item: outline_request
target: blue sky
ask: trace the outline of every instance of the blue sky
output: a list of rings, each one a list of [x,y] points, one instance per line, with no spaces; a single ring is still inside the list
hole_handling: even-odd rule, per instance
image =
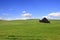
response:
[[[30,15],[35,18],[40,18],[44,16],[47,17],[49,16],[50,18],[52,16],[54,19],[55,17],[58,18],[56,17],[60,18],[60,0],[0,0],[0,18],[9,19],[21,18],[24,17],[20,15],[26,15],[24,14]],[[22,12],[26,11],[25,12],[25,13]],[[56,15],[58,16],[53,16],[55,15]]]

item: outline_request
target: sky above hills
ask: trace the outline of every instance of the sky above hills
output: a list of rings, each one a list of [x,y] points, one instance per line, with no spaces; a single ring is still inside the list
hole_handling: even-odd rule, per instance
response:
[[[5,19],[9,20],[14,19],[25,19],[38,18],[40,19],[44,17],[51,19],[60,19],[60,0],[0,0],[0,19]]]

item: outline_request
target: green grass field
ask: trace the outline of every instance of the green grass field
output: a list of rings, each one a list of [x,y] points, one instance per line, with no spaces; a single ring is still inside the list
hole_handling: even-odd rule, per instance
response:
[[[0,21],[0,40],[60,40],[60,20],[50,20],[51,23],[50,24],[48,23],[49,24],[45,23],[39,23],[39,21],[37,20],[18,20],[14,21]]]

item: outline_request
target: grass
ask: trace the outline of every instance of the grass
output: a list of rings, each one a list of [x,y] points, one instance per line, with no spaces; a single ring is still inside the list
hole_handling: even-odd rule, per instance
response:
[[[39,23],[38,20],[16,20],[14,21],[0,21],[0,40],[60,40],[60,20],[50,20],[51,23],[50,24],[48,23],[49,24],[45,23]]]

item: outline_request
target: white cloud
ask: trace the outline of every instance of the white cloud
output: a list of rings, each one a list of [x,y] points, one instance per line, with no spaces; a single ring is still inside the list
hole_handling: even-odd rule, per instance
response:
[[[29,13],[25,13],[21,15],[23,16],[21,17],[31,17],[33,15]]]
[[[60,12],[54,12],[49,14],[46,16],[42,16],[47,18],[50,19],[60,19]]]
[[[54,12],[56,13],[52,13],[48,14],[48,16],[59,17],[60,16],[60,12]]]
[[[21,16],[24,17],[31,17],[33,15],[29,13],[28,13],[25,11],[23,11]]]
[[[22,15],[21,13],[22,18],[20,19],[26,20],[27,19],[31,19],[32,18],[32,14],[25,11],[22,11]]]
[[[26,11],[22,11],[22,13],[26,13]]]

